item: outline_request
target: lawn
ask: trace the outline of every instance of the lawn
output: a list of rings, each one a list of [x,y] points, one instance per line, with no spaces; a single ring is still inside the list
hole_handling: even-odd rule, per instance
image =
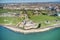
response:
[[[40,15],[36,16],[31,16],[31,20],[32,20],[37,23],[41,23],[41,24],[43,27],[55,24],[56,22],[57,24],[56,20],[60,21],[60,17],[49,16],[45,15]],[[51,24],[47,24],[44,22],[49,21],[50,23]]]
[[[52,16],[44,15],[40,14],[38,15],[34,15],[33,16],[32,11],[27,11],[28,16],[30,16],[30,20],[32,20],[32,21],[37,23],[41,23],[42,28],[47,26],[52,25],[56,23],[57,23],[56,20],[60,21],[60,17]],[[20,22],[21,22],[23,18],[22,19],[19,17],[0,17],[0,24],[7,24],[16,25]],[[0,13],[9,12],[16,12],[19,13],[24,11],[14,10],[9,10],[3,9],[5,10],[1,9],[0,8]],[[47,24],[44,22],[49,21],[50,23],[51,24]]]
[[[60,20],[60,19],[56,18],[58,17],[44,15],[39,15],[37,16],[31,16],[30,19],[31,20],[34,22],[39,23],[41,23],[41,26],[44,27],[51,25],[56,23],[55,20]],[[0,17],[0,24],[7,24],[16,25],[23,20],[19,17]],[[46,24],[45,21],[49,21],[50,23],[51,24]]]
[[[21,21],[23,20],[18,17],[0,17],[0,24],[8,24],[15,25]]]

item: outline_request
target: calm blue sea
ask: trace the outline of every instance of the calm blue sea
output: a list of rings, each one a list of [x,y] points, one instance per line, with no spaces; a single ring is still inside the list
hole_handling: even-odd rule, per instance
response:
[[[14,32],[1,26],[0,27],[0,40],[60,40],[60,28],[56,28],[52,30],[44,32],[37,33],[25,34]]]

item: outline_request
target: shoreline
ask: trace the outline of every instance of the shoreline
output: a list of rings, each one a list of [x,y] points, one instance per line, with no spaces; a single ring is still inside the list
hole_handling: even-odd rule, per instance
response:
[[[59,27],[60,27],[60,23],[58,24],[56,24],[52,26],[45,28],[40,29],[42,28],[35,29],[25,30],[24,30],[20,28],[15,27],[6,25],[1,25],[4,27],[15,32],[19,32],[25,34],[34,33],[47,31],[54,28]]]

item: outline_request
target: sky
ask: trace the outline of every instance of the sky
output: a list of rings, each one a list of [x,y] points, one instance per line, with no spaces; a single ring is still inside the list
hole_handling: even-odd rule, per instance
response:
[[[0,3],[21,3],[26,2],[24,3],[29,2],[60,2],[60,0],[0,0]]]

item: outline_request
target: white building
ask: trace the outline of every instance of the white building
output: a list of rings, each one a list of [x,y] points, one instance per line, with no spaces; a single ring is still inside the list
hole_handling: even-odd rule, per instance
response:
[[[45,10],[45,8],[44,7],[40,7],[40,10]]]

